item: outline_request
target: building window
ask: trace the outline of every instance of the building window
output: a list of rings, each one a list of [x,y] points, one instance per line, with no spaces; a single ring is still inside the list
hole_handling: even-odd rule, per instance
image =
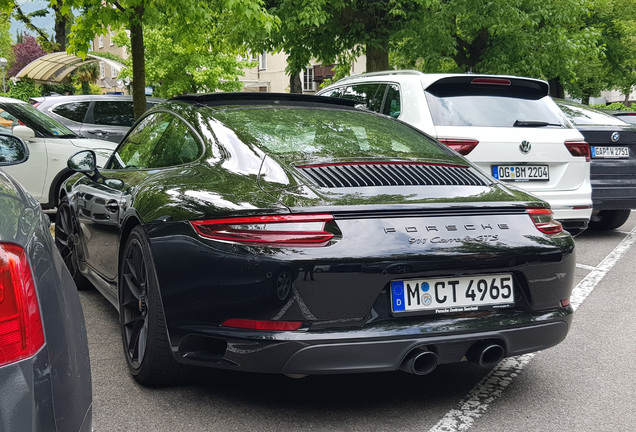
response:
[[[259,70],[265,70],[267,67],[266,57],[266,53],[263,53],[258,56],[259,66]]]
[[[119,68],[117,68],[113,66],[111,66],[111,78],[115,78],[119,75],[120,71]]]
[[[307,66],[303,74],[303,90],[306,91],[314,91],[314,82],[313,80],[314,76],[313,71],[313,66]]]
[[[113,31],[111,31],[109,32],[110,36],[110,46],[114,46],[114,40],[113,40],[115,36],[115,32]]]
[[[102,35],[100,35],[98,39],[98,46],[99,48],[103,48],[104,46],[104,36]]]
[[[104,79],[105,77],[105,67],[104,62],[101,62],[99,63],[100,67],[100,79]]]

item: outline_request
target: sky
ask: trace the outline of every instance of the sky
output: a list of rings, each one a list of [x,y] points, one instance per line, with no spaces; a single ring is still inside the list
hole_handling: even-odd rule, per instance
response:
[[[32,21],[34,25],[47,31],[49,35],[53,35],[54,31],[54,16],[52,11],[44,17],[33,18]],[[49,2],[41,0],[27,1],[21,0],[23,1],[19,1],[23,11],[26,14],[40,9],[44,9],[48,7]],[[26,31],[26,27],[23,23],[19,22],[12,18],[11,21],[11,35],[14,41],[16,40],[16,35],[18,31]],[[33,36],[38,36],[32,31],[28,31]]]

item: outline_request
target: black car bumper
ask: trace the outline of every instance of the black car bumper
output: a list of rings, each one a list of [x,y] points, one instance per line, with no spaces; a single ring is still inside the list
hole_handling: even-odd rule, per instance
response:
[[[632,180],[623,180],[619,182],[601,181],[592,179],[592,195],[593,207],[595,211],[606,210],[632,209],[636,209],[636,179]]]

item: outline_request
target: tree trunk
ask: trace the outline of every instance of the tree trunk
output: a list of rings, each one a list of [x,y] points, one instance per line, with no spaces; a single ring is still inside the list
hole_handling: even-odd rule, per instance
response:
[[[300,72],[299,72],[292,74],[290,77],[290,93],[296,93],[301,94],[303,93],[303,89],[301,80],[300,76]]]
[[[144,6],[143,4],[135,8],[135,16],[131,17],[130,28],[132,67],[133,71],[132,90],[134,115],[136,119],[140,118],[146,110],[145,79],[145,50],[144,46],[142,20],[144,12]]]
[[[550,92],[550,96],[554,98],[561,98],[561,99],[565,97],[565,94],[564,89],[559,77],[555,77],[557,78],[550,79],[549,82]]]
[[[62,14],[60,9],[61,5],[59,2],[51,6],[55,12],[55,23],[54,27],[55,35],[55,41],[58,45],[58,51],[66,51],[66,44],[67,40],[66,34],[68,18]]]
[[[366,50],[366,72],[370,72],[383,71],[389,70],[389,64],[388,41],[383,41],[380,47],[368,44],[367,43]]]

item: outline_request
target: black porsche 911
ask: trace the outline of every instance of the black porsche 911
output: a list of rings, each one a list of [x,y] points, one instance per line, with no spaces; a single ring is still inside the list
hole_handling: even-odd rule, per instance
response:
[[[351,101],[287,94],[226,93],[177,97],[144,114],[120,144],[104,169],[97,169],[92,151],[80,152],[69,160],[69,166],[80,173],[70,178],[63,189],[56,225],[56,241],[79,285],[89,280],[119,311],[125,357],[135,379],[148,386],[173,382],[183,365],[204,365],[218,368],[292,375],[395,371],[426,374],[439,364],[467,361],[489,367],[507,357],[551,347],[565,339],[574,313],[569,303],[576,261],[573,239],[554,219],[546,202],[491,179],[453,151],[400,121],[355,108]]]

